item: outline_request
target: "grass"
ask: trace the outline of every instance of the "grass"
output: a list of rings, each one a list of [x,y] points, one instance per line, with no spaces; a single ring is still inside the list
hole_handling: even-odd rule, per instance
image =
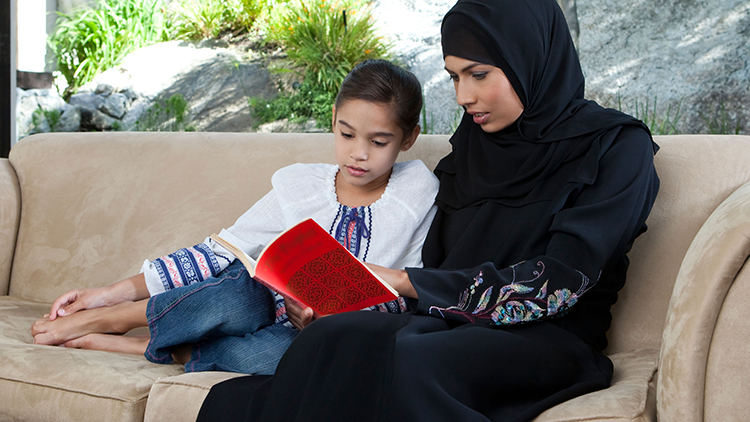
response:
[[[739,134],[742,129],[741,120],[739,117],[735,116],[735,120],[733,125],[730,117],[730,113],[727,109],[724,103],[719,106],[718,116],[708,117],[702,114],[700,116],[702,120],[706,123],[709,133],[714,134]]]
[[[140,118],[136,124],[136,130],[148,132],[161,131],[169,131],[176,132],[180,131],[191,132],[196,130],[195,126],[192,124],[189,111],[189,105],[181,93],[171,95],[163,104],[157,102]]]
[[[623,106],[622,99],[618,94],[617,101],[619,110],[630,114],[634,117],[644,122],[649,128],[653,135],[660,135],[679,134],[678,125],[683,117],[681,113],[681,101],[673,102],[668,103],[666,111],[658,110],[658,98],[654,98],[653,103],[648,99],[644,101],[634,100],[634,110],[631,112],[626,111]]]

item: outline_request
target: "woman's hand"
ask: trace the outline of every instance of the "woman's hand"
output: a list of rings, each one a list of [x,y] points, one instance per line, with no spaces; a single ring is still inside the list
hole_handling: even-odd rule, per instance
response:
[[[53,303],[49,315],[49,320],[54,321],[57,317],[70,315],[78,311],[82,310],[114,305],[126,301],[136,301],[144,299],[150,296],[146,287],[143,274],[138,274],[107,287],[79,289],[69,291],[60,296]]]
[[[285,298],[285,305],[288,317],[293,326],[300,330],[304,329],[308,325],[314,320],[314,311],[309,307],[303,308],[296,302],[289,298]]]
[[[411,282],[406,271],[404,270],[398,270],[392,269],[369,263],[365,263],[365,265],[378,275],[384,281],[396,290],[400,296],[418,299],[418,295]]]

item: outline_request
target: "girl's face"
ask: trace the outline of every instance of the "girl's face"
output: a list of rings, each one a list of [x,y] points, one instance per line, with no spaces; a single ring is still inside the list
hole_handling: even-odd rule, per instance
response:
[[[406,151],[412,146],[419,132],[419,125],[411,134],[405,135],[394,119],[391,107],[385,104],[369,102],[364,100],[347,100],[337,108],[333,107],[333,130],[335,137],[335,156],[340,169],[337,181],[345,183],[356,191],[366,193],[385,187],[389,179],[392,167],[400,151]]]
[[[507,77],[500,68],[449,55],[445,57],[445,68],[454,84],[458,104],[464,107],[467,113],[473,116],[474,122],[480,125],[484,131],[490,133],[499,131],[508,127],[519,118],[524,109],[520,100]]]

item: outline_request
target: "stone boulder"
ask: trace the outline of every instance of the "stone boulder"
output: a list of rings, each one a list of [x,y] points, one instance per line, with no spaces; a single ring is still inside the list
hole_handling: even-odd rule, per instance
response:
[[[23,90],[17,88],[17,113],[17,133],[18,139],[35,133],[55,131],[60,132],[75,132],[80,129],[81,115],[81,108],[76,105],[67,104],[54,90],[40,89]]]
[[[573,17],[577,16],[579,54],[586,81],[586,97],[597,101],[606,106],[620,109],[644,120],[658,133],[668,133],[673,127],[680,133],[738,132],[750,134],[750,4],[745,0],[660,0],[649,2],[625,2],[614,0],[563,0],[563,5],[568,12],[569,24],[576,33]],[[453,88],[443,68],[439,29],[443,15],[455,4],[455,0],[376,0],[373,4],[376,21],[382,33],[392,41],[397,56],[422,82],[425,95],[426,121],[421,124],[429,131],[435,133],[451,133],[456,126],[462,112],[456,104]]]
[[[650,2],[625,2],[614,0],[576,0],[580,29],[579,48],[581,60],[587,80],[587,97],[614,108],[620,108],[650,123],[655,120],[657,127],[666,120],[674,120],[677,114],[676,129],[682,133],[716,133],[722,124],[728,133],[750,133],[750,4],[745,0],[661,0]],[[679,116],[675,111],[679,106]]]

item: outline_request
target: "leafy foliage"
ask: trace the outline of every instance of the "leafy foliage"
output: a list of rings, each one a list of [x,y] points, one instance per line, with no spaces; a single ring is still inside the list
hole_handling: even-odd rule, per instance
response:
[[[191,122],[188,103],[184,98],[182,94],[176,93],[169,97],[163,104],[157,102],[147,111],[143,115],[138,121],[136,125],[137,130],[149,132],[158,131],[169,131],[176,132],[180,131],[191,132],[197,130]]]
[[[329,92],[336,92],[346,74],[359,62],[372,58],[388,58],[390,46],[375,33],[371,11],[367,5],[358,0],[349,0],[329,2],[322,0],[311,2],[300,0],[288,3],[285,7],[277,7],[272,11],[267,30],[268,41],[277,42],[283,46],[294,68],[303,69],[305,79],[322,87]]]
[[[298,121],[312,117],[318,121],[319,126],[330,128],[331,120],[331,108],[343,79],[356,64],[367,59],[389,58],[390,45],[376,34],[370,9],[367,3],[355,0],[330,1],[324,0],[311,1],[297,0],[273,8],[265,28],[268,42],[277,43],[283,47],[288,56],[288,66],[283,71],[293,69],[303,77],[303,82],[299,89],[282,94],[270,102],[256,99],[250,102],[254,107],[255,113],[263,122],[272,121],[283,116]]]
[[[270,101],[254,98],[250,100],[250,105],[256,118],[263,122],[270,122],[286,118],[295,123],[303,122],[312,118],[316,120],[319,126],[331,130],[332,116],[332,108],[336,94],[325,90],[321,86],[308,81],[306,81],[290,93],[284,93]]]
[[[120,64],[126,55],[143,46],[162,40],[163,16],[158,7],[159,0],[99,0],[96,8],[69,15],[60,13],[57,24],[57,29],[47,42],[57,58],[57,67],[67,81],[66,97],[91,80],[102,71]]]
[[[170,38],[179,39],[195,40],[218,37],[225,32],[241,33],[250,31],[257,19],[268,5],[268,0],[225,0],[221,1],[201,0],[181,0],[172,2],[167,12],[167,22]]]

